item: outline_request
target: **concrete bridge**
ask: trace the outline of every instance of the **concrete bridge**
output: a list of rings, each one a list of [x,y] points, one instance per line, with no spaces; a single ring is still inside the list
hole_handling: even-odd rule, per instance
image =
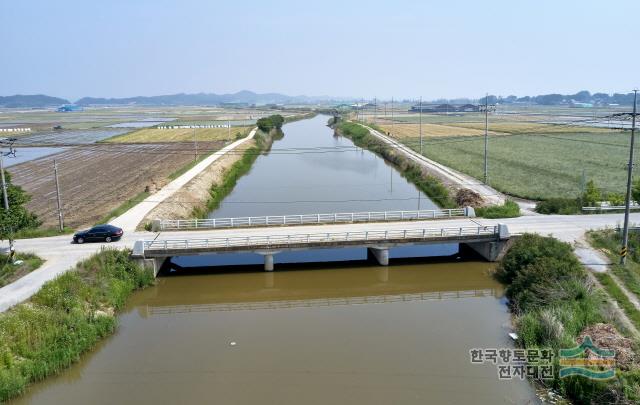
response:
[[[194,236],[167,239],[139,240],[135,242],[132,256],[143,265],[152,269],[156,275],[167,260],[174,256],[208,255],[234,252],[257,253],[264,256],[264,269],[271,272],[274,268],[274,255],[284,251],[352,247],[360,247],[367,248],[370,255],[375,258],[380,265],[389,265],[389,248],[406,245],[422,245],[448,243],[465,244],[491,262],[499,259],[510,236],[507,226],[503,224],[486,226],[477,224],[454,227],[397,227],[408,223],[369,224],[369,228],[359,229],[346,224],[338,231],[327,232],[326,225],[306,226],[306,232],[295,232],[284,229],[273,230],[269,228],[261,228],[244,236],[237,235],[237,230],[227,229],[210,236],[197,231],[190,232]]]
[[[70,243],[71,235],[40,238],[16,240],[16,249],[20,252],[31,252],[45,259],[45,263],[37,270],[6,286],[0,288],[0,312],[28,298],[41,288],[43,284],[70,269],[78,262],[87,258],[104,247],[123,248],[133,248],[137,241],[149,241],[209,239],[252,236],[324,233],[349,233],[368,230],[439,229],[445,228],[488,227],[505,224],[512,236],[527,232],[554,236],[566,242],[575,244],[575,252],[584,264],[597,271],[602,271],[608,260],[600,255],[596,255],[588,246],[584,238],[585,232],[592,229],[612,228],[621,224],[622,214],[600,214],[598,215],[544,215],[502,219],[498,220],[457,216],[451,218],[421,219],[406,221],[347,223],[337,223],[317,225],[309,225],[258,227],[248,227],[225,229],[179,230],[168,232],[126,231],[124,237],[119,242],[76,245]],[[152,256],[148,251],[150,259],[145,259],[145,255],[138,255],[138,259],[162,263],[162,255]],[[631,213],[631,223],[640,224],[640,213]],[[479,242],[475,247],[492,247],[486,242],[491,238]],[[8,244],[4,241],[0,244],[0,248],[7,248]],[[470,245],[475,243],[469,240],[461,242]],[[372,243],[368,246],[377,247]],[[364,246],[371,241],[365,241]]]

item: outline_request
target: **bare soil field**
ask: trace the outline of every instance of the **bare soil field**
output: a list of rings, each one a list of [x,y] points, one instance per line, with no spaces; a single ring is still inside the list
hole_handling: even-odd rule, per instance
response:
[[[63,209],[66,225],[75,228],[94,224],[121,204],[146,190],[152,194],[168,182],[168,176],[194,160],[193,143],[176,143],[130,145],[124,144],[100,144],[77,147],[59,153],[13,166],[8,170],[11,174],[13,183],[21,186],[33,197],[27,207],[43,221],[43,227],[57,226],[57,215],[55,185],[53,171],[53,159],[57,160]],[[200,153],[210,153],[221,148],[225,142],[202,142],[199,146]]]

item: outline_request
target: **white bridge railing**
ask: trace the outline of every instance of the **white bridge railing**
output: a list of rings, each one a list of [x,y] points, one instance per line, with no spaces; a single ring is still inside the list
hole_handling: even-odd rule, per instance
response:
[[[247,227],[292,225],[349,223],[358,222],[376,222],[410,220],[441,219],[445,218],[475,216],[473,209],[465,208],[451,209],[426,210],[404,211],[365,212],[349,213],[313,214],[293,215],[226,218],[195,219],[181,220],[154,220],[152,224],[153,231],[179,230],[186,229],[205,229]]]
[[[626,208],[624,205],[620,206],[605,205],[607,206],[582,207],[582,211],[587,212],[594,212],[615,211],[622,211]],[[634,205],[630,205],[630,210],[638,210],[640,209],[640,205],[638,205],[632,204]]]
[[[424,229],[377,230],[331,233],[311,233],[257,236],[180,239],[152,240],[138,241],[142,245],[134,251],[142,247],[142,254],[146,251],[187,250],[192,249],[263,248],[276,247],[280,248],[290,246],[331,244],[342,242],[358,242],[431,239],[443,238],[500,235],[500,225],[494,226],[476,226]]]

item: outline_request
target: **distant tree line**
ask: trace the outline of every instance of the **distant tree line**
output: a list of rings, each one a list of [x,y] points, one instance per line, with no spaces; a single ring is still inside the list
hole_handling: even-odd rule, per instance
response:
[[[543,105],[557,105],[577,103],[587,103],[597,105],[607,105],[611,104],[628,105],[632,105],[634,96],[632,92],[624,94],[620,93],[615,93],[611,95],[604,93],[596,93],[592,94],[588,91],[585,90],[572,94],[565,95],[556,93],[543,95],[518,97],[514,95],[510,95],[506,97],[491,95],[481,98],[478,103],[485,104],[485,98],[488,98],[488,104],[498,104],[527,103]]]
[[[277,115],[272,115],[268,117],[261,118],[257,120],[257,125],[260,130],[267,133],[274,129],[280,130],[284,123],[284,119],[281,115],[275,114]]]

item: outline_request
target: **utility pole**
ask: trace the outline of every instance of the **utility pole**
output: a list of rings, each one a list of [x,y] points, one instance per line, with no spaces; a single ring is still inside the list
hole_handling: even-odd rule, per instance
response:
[[[391,122],[392,132],[394,129],[394,113],[393,108],[394,100],[392,96],[391,101]]]
[[[4,157],[4,153],[0,153],[0,169],[3,194],[4,208],[7,212],[9,209],[9,205],[7,191],[7,187],[5,179],[4,162],[3,164]]]
[[[377,98],[374,97],[374,117],[373,119],[374,125],[377,125]]]
[[[62,208],[60,191],[57,166],[57,162],[54,158],[53,162],[56,192],[57,200],[57,206],[58,212],[59,226],[60,232],[64,232],[64,220]]]
[[[228,136],[230,140],[231,138],[231,124],[229,119],[228,124]]]
[[[634,156],[635,129],[637,110],[637,94],[638,90],[634,88],[634,101],[632,117],[631,137],[627,177],[627,183],[624,220],[623,243],[620,253],[620,264],[625,264],[627,255],[628,245],[629,217],[630,213],[631,191],[633,170]]]
[[[0,146],[9,146],[9,152],[0,151],[0,177],[3,196],[4,208],[8,214],[9,209],[9,205],[7,187],[5,176],[4,165],[4,156],[15,156],[15,150],[13,147],[13,143],[17,139],[13,138],[4,138],[0,140]],[[10,258],[13,258],[15,252],[13,236],[13,230],[9,228],[9,254]]]
[[[194,161],[197,161],[198,159],[198,146],[196,134],[196,130],[195,125],[193,129],[194,148],[194,153],[195,153],[194,157]]]
[[[423,152],[423,146],[422,127],[422,96],[420,96],[419,107],[419,126],[420,146],[420,153],[422,156]]]
[[[485,114],[485,123],[484,146],[484,183],[488,185],[488,115],[489,111],[495,111],[495,105],[488,105],[488,94],[487,92],[485,99],[485,104],[479,106],[479,110]]]
[[[389,164],[390,170],[390,192],[393,193],[393,169]]]

